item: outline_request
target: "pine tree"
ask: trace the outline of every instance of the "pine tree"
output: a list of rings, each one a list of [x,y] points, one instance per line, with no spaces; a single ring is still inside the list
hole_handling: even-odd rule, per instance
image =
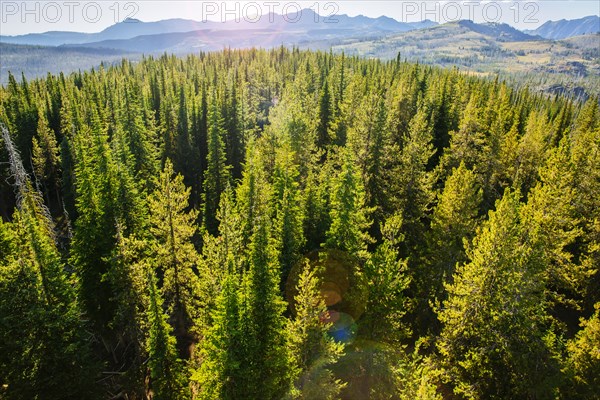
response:
[[[242,98],[237,92],[239,83],[236,76],[233,80],[231,90],[227,92],[227,97],[225,106],[223,112],[223,117],[225,121],[226,134],[225,143],[227,163],[231,168],[231,175],[234,180],[240,179],[242,175],[242,168],[244,152],[243,122],[244,118],[242,111],[242,106],[241,102]]]
[[[213,312],[217,306],[217,298],[221,291],[229,270],[240,274],[246,264],[245,248],[242,243],[241,220],[236,207],[233,189],[229,185],[223,193],[217,217],[219,221],[219,236],[215,237],[205,232],[203,238],[201,259],[198,265],[199,284],[196,294],[198,303],[196,310],[196,324],[200,332],[210,328],[213,323]]]
[[[303,218],[302,211],[300,207],[300,194],[298,182],[297,183],[298,175],[297,166],[293,163],[294,154],[288,149],[284,148],[279,152],[276,162],[273,187],[274,193],[274,202],[275,218],[274,235],[277,243],[282,282],[285,282],[292,266],[299,260],[300,250],[304,244],[303,227]]]
[[[588,320],[581,319],[581,329],[573,339],[569,341],[567,345],[568,355],[565,365],[566,372],[570,380],[566,389],[563,395],[575,399],[592,399],[596,398],[600,392],[600,354],[597,352],[600,347],[600,303],[595,305],[596,311]]]
[[[224,278],[221,292],[218,296],[212,312],[212,325],[207,331],[204,339],[201,344],[201,351],[202,363],[199,370],[191,378],[200,384],[200,399],[237,399],[246,396],[246,388],[239,384],[245,379],[243,375],[245,362],[250,361],[242,359],[243,353],[239,347],[244,339],[241,335],[240,316],[239,278],[234,271],[230,271]]]
[[[455,394],[470,398],[482,398],[537,397],[550,393],[556,382],[553,375],[556,371],[546,331],[544,284],[541,274],[544,268],[543,258],[537,240],[521,224],[519,194],[507,190],[502,200],[498,201],[494,212],[490,212],[489,219],[478,233],[467,253],[470,262],[458,266],[453,282],[447,286],[448,298],[437,315],[443,326],[437,345],[446,379],[453,387]]]
[[[516,181],[523,193],[527,193],[535,183],[538,177],[537,174],[539,167],[542,166],[545,160],[545,154],[552,135],[552,127],[550,123],[547,119],[541,112],[534,111],[529,114],[524,135],[521,137],[517,151],[518,167]]]
[[[203,200],[204,204],[203,215],[204,225],[209,233],[216,235],[218,230],[218,223],[216,216],[221,194],[227,185],[229,178],[229,169],[226,163],[225,149],[223,140],[225,133],[223,126],[224,123],[217,105],[216,94],[213,94],[211,109],[209,115],[209,128],[207,142],[208,146],[207,161],[207,166],[204,175],[203,192]]]
[[[574,175],[575,189],[577,194],[575,203],[577,215],[582,219],[581,226],[583,230],[581,254],[581,264],[587,269],[597,271],[587,283],[585,300],[588,311],[592,309],[595,303],[600,302],[600,271],[597,267],[600,263],[600,212],[600,203],[598,193],[600,188],[600,110],[597,97],[592,97],[586,103],[581,110],[576,120],[572,135],[571,158],[574,167],[573,171]]]
[[[42,183],[46,193],[48,201],[51,195],[54,201],[58,201],[60,198],[59,192],[60,188],[60,177],[61,173],[60,168],[61,161],[59,151],[55,134],[50,129],[45,115],[40,110],[38,120],[37,134],[32,138],[32,161],[36,178]]]
[[[256,222],[258,218],[268,213],[272,195],[272,188],[267,179],[264,167],[264,159],[262,154],[259,150],[257,144],[250,142],[248,147],[242,180],[236,189],[236,211],[240,219],[240,226],[242,245],[246,249],[249,245],[256,228]]]
[[[160,175],[155,185],[158,189],[149,197],[150,221],[150,232],[154,240],[152,245],[153,263],[157,269],[162,291],[178,342],[179,353],[186,356],[191,339],[190,332],[193,325],[198,278],[193,269],[198,264],[198,255],[191,241],[196,229],[194,225],[198,214],[194,211],[186,212],[190,191],[183,183],[183,178],[180,174],[174,175],[173,164],[167,159],[164,170]]]
[[[544,272],[547,293],[554,307],[566,307],[575,311],[579,310],[586,295],[586,285],[595,272],[589,264],[582,263],[578,256],[579,251],[575,249],[583,234],[581,227],[581,218],[576,207],[578,195],[575,185],[575,173],[577,169],[570,158],[568,141],[564,139],[559,146],[548,153],[546,165],[539,169],[540,181],[530,192],[524,214],[528,225],[537,227],[544,242],[544,250],[548,263]]]
[[[305,185],[302,198],[302,205],[304,217],[303,224],[303,234],[306,239],[305,249],[305,253],[320,248],[326,239],[326,233],[330,224],[330,219],[328,207],[329,194],[326,182],[327,170],[324,169],[319,172],[315,171],[311,171],[306,179]]]
[[[326,149],[331,142],[330,135],[330,121],[332,116],[331,103],[331,98],[328,83],[326,80],[319,96],[319,116],[318,114],[319,122],[317,128],[317,147],[322,150]]]
[[[196,183],[191,180],[193,176],[193,165],[192,167],[193,157],[192,148],[190,135],[188,110],[186,92],[184,83],[179,88],[179,96],[177,120],[175,143],[175,154],[171,160],[175,171],[183,176],[186,186],[190,187]]]
[[[403,238],[401,232],[401,219],[396,216],[388,219],[382,229],[383,241],[370,256],[364,267],[364,275],[367,283],[368,297],[365,314],[362,318],[359,334],[364,338],[378,342],[397,343],[408,335],[407,328],[402,326],[402,319],[409,307],[409,301],[405,293],[410,282],[410,277],[407,272],[407,261],[400,258],[397,249]]]
[[[111,255],[110,262],[113,267],[104,275],[104,279],[109,282],[114,291],[112,299],[117,305],[115,316],[111,322],[115,326],[121,328],[116,332],[118,345],[114,349],[120,351],[119,358],[121,362],[122,378],[129,396],[143,396],[145,392],[145,386],[147,351],[146,341],[148,333],[146,315],[149,303],[147,292],[148,285],[147,274],[147,240],[141,240],[133,234],[125,237],[125,227],[121,224],[117,224],[116,245]]]
[[[417,247],[424,242],[424,221],[432,196],[430,185],[430,177],[426,169],[428,162],[434,151],[432,143],[432,127],[429,121],[427,109],[422,105],[417,113],[410,122],[408,132],[403,138],[402,146],[399,159],[394,168],[390,172],[387,178],[387,183],[390,188],[392,208],[401,214],[403,222],[403,231],[405,235],[405,244],[406,250],[404,256],[419,250]],[[395,146],[391,146],[388,150],[388,158],[393,154]]]
[[[478,223],[479,206],[482,200],[482,192],[477,183],[477,178],[474,172],[466,168],[465,164],[461,162],[458,168],[454,168],[451,174],[446,181],[443,191],[438,195],[437,204],[434,208],[429,236],[427,271],[423,271],[422,290],[429,293],[428,299],[441,301],[445,298],[444,289],[444,284],[451,281],[456,265],[464,263],[466,259],[464,244],[472,239]]]
[[[485,134],[485,122],[482,117],[480,93],[476,92],[470,96],[469,100],[463,111],[458,130],[450,132],[450,146],[446,148],[440,162],[440,167],[444,176],[449,175],[453,168],[458,167],[461,162],[464,162],[465,166],[473,171],[477,167],[478,180],[484,191],[484,200],[490,202],[489,209],[493,204],[493,199],[488,198],[491,194],[489,189],[483,186],[487,183],[487,178],[491,172],[488,167],[491,165],[490,159],[494,153],[489,139]]]
[[[294,306],[295,318],[288,325],[291,356],[293,361],[296,377],[296,398],[303,399],[333,399],[338,398],[345,384],[335,377],[328,367],[336,362],[344,352],[344,345],[335,341],[328,333],[332,324],[328,320],[328,311],[320,289],[321,283],[318,271],[311,267],[309,262],[306,261],[298,279]]]
[[[243,279],[241,299],[241,327],[240,331],[242,354],[241,358],[242,362],[241,381],[236,383],[245,389],[245,397],[249,398],[272,399],[279,399],[289,390],[291,375],[284,316],[285,304],[278,293],[279,279],[277,260],[277,255],[269,238],[267,221],[264,216],[259,216],[250,247],[249,268]]]
[[[49,398],[82,399],[96,396],[96,388],[94,383],[95,367],[91,359],[89,343],[85,339],[84,325],[80,319],[79,305],[55,243],[54,225],[40,194],[33,188],[7,130],[2,126],[2,136],[9,155],[9,161],[18,201],[13,224],[0,223],[2,255],[0,261],[0,342],[4,345],[0,355],[0,368],[2,372],[2,397],[21,399],[36,398],[42,393]]]
[[[364,207],[364,191],[361,180],[355,169],[354,163],[350,155],[346,153],[342,168],[331,184],[331,201],[330,210],[331,226],[327,232],[325,246],[329,248],[342,250],[358,257],[366,248],[371,239],[366,232],[370,224],[367,219]]]
[[[76,148],[77,162],[75,170],[77,194],[76,203],[78,217],[75,223],[75,230],[71,250],[71,261],[75,267],[80,279],[80,295],[97,330],[108,340],[116,340],[120,327],[116,327],[112,322],[120,305],[116,303],[115,289],[109,281],[101,278],[116,266],[111,263],[112,255],[116,245],[117,225],[121,224],[125,227],[124,236],[137,229],[144,220],[143,212],[135,185],[126,168],[119,168],[109,145],[106,131],[98,115],[94,113],[92,117],[92,129],[86,129],[79,139]]]
[[[149,307],[148,311],[149,335],[147,347],[149,356],[148,365],[150,372],[150,385],[153,395],[152,399],[163,400],[173,400],[186,399],[190,397],[185,375],[183,362],[177,356],[176,341],[172,333],[172,328],[167,321],[168,317],[163,310],[162,299],[158,291],[154,275],[150,271],[148,275],[149,289]]]
[[[149,182],[158,171],[158,165],[157,161],[158,153],[154,143],[158,137],[155,131],[154,120],[145,121],[143,105],[139,98],[134,94],[141,89],[133,82],[129,84],[126,84],[123,102],[123,106],[116,111],[119,116],[117,120],[118,127],[123,130],[129,150],[134,159],[134,173],[137,178],[141,179],[145,182]]]

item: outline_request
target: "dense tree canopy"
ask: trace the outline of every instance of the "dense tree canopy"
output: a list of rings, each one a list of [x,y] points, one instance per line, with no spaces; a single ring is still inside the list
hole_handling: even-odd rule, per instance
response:
[[[599,392],[600,226],[600,110],[595,97],[586,102],[517,90],[504,82],[394,60],[389,62],[281,48],[269,50],[226,50],[180,58],[166,55],[27,82],[11,75],[7,86],[0,88],[0,344],[0,399],[187,399],[381,399],[594,398]]]

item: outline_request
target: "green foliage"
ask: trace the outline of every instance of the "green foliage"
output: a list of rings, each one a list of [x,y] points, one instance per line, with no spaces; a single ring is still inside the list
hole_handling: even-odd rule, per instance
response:
[[[244,396],[246,388],[239,384],[244,380],[244,364],[247,360],[242,358],[244,354],[240,346],[244,339],[241,335],[240,324],[240,298],[238,276],[232,272],[226,275],[212,313],[212,325],[207,333],[201,349],[202,364],[192,377],[200,385],[200,399],[236,399]]]
[[[217,209],[219,205],[220,197],[227,184],[229,177],[229,169],[226,163],[226,158],[224,140],[225,131],[223,126],[224,122],[217,105],[217,100],[213,94],[212,104],[209,115],[209,124],[207,142],[208,151],[207,156],[207,167],[204,176],[204,181],[203,185],[204,193],[204,207],[203,211],[204,225],[208,232],[212,234],[216,234],[218,229],[218,222],[216,218]]]
[[[180,352],[185,355],[191,340],[189,336],[193,327],[194,313],[198,291],[198,278],[194,270],[198,262],[198,255],[191,241],[196,229],[195,222],[198,214],[194,211],[186,212],[190,190],[183,184],[183,178],[180,174],[174,175],[173,166],[167,158],[164,170],[159,176],[155,184],[156,188],[155,192],[149,196],[148,202],[150,211],[150,224],[149,231],[153,238],[152,247],[152,263],[155,267],[160,278],[162,296],[165,298],[166,306],[175,330],[175,335],[178,339]]]
[[[334,399],[338,397],[345,384],[334,376],[328,367],[336,362],[343,353],[344,345],[335,341],[328,333],[332,323],[328,321],[328,311],[321,290],[322,281],[319,277],[319,271],[311,268],[310,263],[306,261],[298,279],[297,294],[294,299],[295,318],[288,325],[289,344],[296,377],[295,389],[292,393],[294,398],[303,399]]]
[[[432,143],[433,137],[433,131],[429,119],[429,113],[425,106],[421,106],[409,123],[408,131],[402,138],[402,146],[393,170],[388,176],[388,185],[390,185],[390,196],[395,209],[399,211],[403,221],[403,231],[405,235],[407,251],[413,252],[421,250],[417,247],[422,243],[425,230],[423,222],[433,195],[429,184],[430,176],[426,169],[430,158],[434,152]],[[392,146],[389,150],[388,158],[398,150],[397,146]]]
[[[13,75],[0,91],[0,119],[10,130],[3,133],[0,155],[0,398],[85,398],[113,396],[132,398],[374,398],[588,398],[596,395],[594,345],[600,289],[600,111],[597,97],[584,102],[559,96],[548,98],[505,82],[396,60],[391,62],[280,47],[272,50],[225,50],[180,58],[168,55],[106,65],[94,70],[19,82]],[[325,307],[320,289],[339,286],[340,300]],[[16,148],[26,160],[16,164]],[[312,266],[303,270],[305,256]]]
[[[437,195],[437,203],[433,211],[431,227],[429,234],[429,246],[426,266],[428,270],[423,273],[423,290],[429,292],[429,299],[440,301],[445,299],[444,284],[450,282],[454,274],[456,265],[466,262],[465,243],[471,240],[475,233],[478,222],[478,212],[482,197],[482,192],[478,186],[475,173],[465,167],[462,161],[458,168],[454,168],[451,175],[447,178],[443,191]]]
[[[382,229],[383,241],[366,262],[364,268],[364,275],[367,282],[368,296],[365,314],[362,318],[361,329],[362,336],[373,341],[397,344],[408,335],[406,327],[402,326],[401,320],[410,305],[405,292],[410,282],[410,278],[407,273],[407,265],[406,260],[400,258],[397,249],[403,238],[400,232],[402,223],[399,216],[389,218]]]
[[[275,206],[274,204],[275,214],[274,235],[277,242],[277,248],[279,256],[279,262],[282,272],[282,283],[286,280],[289,272],[293,265],[299,260],[300,249],[304,246],[303,216],[301,206],[301,195],[298,183],[298,168],[293,162],[294,154],[285,148],[277,155],[274,176],[274,182],[273,186]]]
[[[0,223],[0,245],[3,251],[0,260],[0,345],[0,369],[2,373],[0,395],[16,399],[63,398],[67,399],[90,398],[98,394],[93,380],[96,366],[91,358],[90,345],[85,338],[84,324],[79,317],[81,311],[54,240],[54,227],[39,192],[34,190],[8,135],[3,132],[15,183],[15,189],[19,200],[13,223]]]
[[[598,397],[600,386],[600,355],[598,351],[600,347],[600,305],[596,304],[596,311],[590,319],[581,321],[581,329],[577,334],[575,338],[568,342],[567,347],[569,354],[566,364],[566,372],[571,379],[570,386],[564,394],[570,398],[589,399],[593,399]]]
[[[350,155],[346,154],[340,171],[331,181],[331,192],[330,213],[331,225],[326,235],[326,241],[324,245],[328,248],[342,250],[356,256],[361,255],[367,248],[367,244],[372,240],[366,231],[371,224],[367,219],[364,201],[364,190],[353,161]]]
[[[447,286],[448,296],[437,316],[444,325],[439,338],[438,348],[446,378],[456,393],[468,398],[552,397],[552,387],[557,383],[555,379],[556,368],[545,327],[543,280],[541,276],[544,266],[539,247],[534,238],[528,236],[527,227],[521,226],[519,193],[506,191],[504,197],[496,203],[496,208],[473,241],[467,252],[470,261],[459,266],[453,282]]]
[[[414,352],[400,358],[399,364],[395,372],[397,381],[399,398],[402,400],[440,400],[444,397],[438,392],[437,384],[439,380],[439,371],[435,371],[435,365],[432,359],[425,358],[418,353],[422,350],[422,344],[427,342],[417,342]]]
[[[148,320],[149,325],[148,352],[149,358],[148,363],[151,381],[150,386],[153,393],[153,398],[162,400],[179,399],[185,399],[190,398],[185,375],[184,365],[181,360],[177,358],[176,342],[175,338],[172,334],[172,328],[167,321],[167,316],[163,310],[161,297],[157,290],[156,279],[150,271],[149,276],[149,297]]]
[[[250,248],[249,263],[249,270],[244,276],[241,291],[241,314],[240,329],[242,358],[243,362],[240,373],[241,378],[236,384],[245,389],[245,396],[249,398],[279,399],[288,391],[290,384],[291,372],[284,315],[285,305],[278,292],[279,282],[279,274],[277,262],[277,255],[269,238],[269,233],[266,219],[258,217]]]

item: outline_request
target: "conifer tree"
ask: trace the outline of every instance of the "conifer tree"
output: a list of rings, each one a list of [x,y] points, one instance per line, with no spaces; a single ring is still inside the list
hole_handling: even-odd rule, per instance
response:
[[[180,353],[186,356],[191,339],[189,335],[193,324],[198,278],[193,269],[198,264],[198,255],[191,241],[196,229],[194,225],[198,214],[194,211],[186,212],[190,191],[183,183],[183,178],[180,174],[174,175],[173,164],[167,159],[164,170],[160,175],[155,185],[158,189],[149,197],[150,219],[150,232],[154,240],[152,245],[153,263],[157,269],[160,280],[162,291],[178,342]]]
[[[432,127],[430,123],[427,108],[423,104],[410,122],[408,132],[403,139],[399,160],[389,174],[387,183],[390,188],[391,201],[395,210],[401,213],[403,224],[403,231],[405,235],[405,246],[408,252],[413,253],[418,250],[417,247],[424,242],[423,237],[425,228],[423,223],[432,195],[430,187],[430,177],[426,169],[428,162],[434,151],[432,143]],[[388,150],[394,152],[393,146]]]
[[[231,177],[235,180],[240,179],[242,175],[242,168],[244,152],[244,148],[243,125],[244,117],[242,113],[242,98],[237,89],[239,84],[236,74],[231,85],[231,89],[227,92],[227,96],[223,112],[223,117],[225,121],[225,125],[226,133],[225,142],[227,165],[231,166]]]
[[[600,271],[597,267],[600,263],[600,211],[600,197],[596,195],[600,190],[600,110],[597,97],[591,97],[583,106],[576,120],[572,135],[571,159],[574,166],[574,175],[575,189],[577,194],[575,203],[577,215],[582,218],[581,225],[583,231],[582,240],[581,263],[587,269],[596,270],[595,274],[587,281],[585,298],[587,309],[591,310],[596,303],[600,302]]]
[[[59,201],[60,179],[60,166],[61,162],[56,137],[53,131],[49,128],[46,116],[40,110],[38,120],[37,134],[32,138],[32,161],[36,178],[42,183],[47,195],[48,200],[50,195],[54,201]]]
[[[207,159],[207,149],[208,115],[206,93],[206,85],[202,84],[199,104],[194,103],[192,106],[191,123],[190,140],[192,149],[193,161],[191,166],[192,170],[192,189],[190,201],[191,206],[197,206],[201,199],[202,188]]]
[[[75,173],[77,185],[77,193],[76,204],[78,213],[72,245],[71,258],[80,278],[80,291],[82,300],[98,330],[107,340],[116,340],[120,327],[116,327],[112,322],[119,306],[116,301],[115,289],[109,280],[101,278],[113,268],[118,267],[111,263],[111,256],[116,246],[117,224],[123,224],[125,236],[140,227],[144,220],[142,207],[136,188],[127,168],[119,168],[109,145],[106,131],[97,113],[93,113],[91,120],[91,130],[87,128],[77,144],[77,161]],[[83,137],[90,138],[84,141]]]
[[[190,181],[193,176],[193,157],[190,134],[188,109],[186,91],[186,86],[183,83],[179,88],[179,99],[177,121],[175,144],[176,148],[175,154],[171,160],[174,166],[174,170],[182,175],[187,186],[191,187],[195,182]]]
[[[306,239],[305,252],[319,249],[326,239],[326,233],[330,224],[330,217],[328,207],[329,194],[327,186],[327,168],[320,171],[311,171],[306,179],[305,185],[302,198],[302,205],[304,217],[303,224],[303,234]]]
[[[236,189],[237,213],[240,220],[240,226],[242,245],[246,249],[249,245],[256,228],[256,220],[260,217],[268,214],[272,195],[272,189],[267,179],[264,167],[264,159],[258,147],[254,142],[250,142],[247,151],[246,161],[242,180]]]
[[[600,303],[595,305],[596,311],[588,320],[581,319],[581,329],[573,339],[569,341],[567,345],[568,355],[565,365],[566,372],[570,380],[566,389],[564,395],[574,399],[590,399],[594,398],[598,395],[600,388],[600,354],[597,352],[600,347]]]
[[[331,198],[330,211],[331,225],[327,233],[325,247],[346,251],[355,256],[359,256],[366,248],[371,239],[366,232],[371,223],[367,219],[364,207],[364,191],[361,180],[356,171],[353,160],[350,155],[346,153],[341,171],[333,179],[331,186]]]
[[[520,139],[519,145],[517,149],[518,168],[516,182],[523,193],[527,193],[532,187],[537,179],[537,174],[539,167],[543,165],[549,140],[552,135],[552,126],[545,116],[541,112],[534,111],[529,114],[524,135]]]
[[[158,171],[158,167],[157,162],[158,152],[154,145],[157,138],[153,119],[145,121],[143,104],[135,93],[141,89],[134,83],[130,83],[131,87],[126,83],[122,108],[116,111],[118,116],[117,123],[125,136],[129,151],[133,157],[134,165],[134,173],[137,178],[149,182]]]
[[[521,224],[519,194],[507,190],[502,200],[498,201],[494,212],[490,212],[489,219],[475,238],[467,253],[470,261],[459,266],[453,282],[447,286],[448,298],[437,315],[443,325],[438,344],[445,376],[456,394],[469,398],[480,398],[537,397],[550,392],[556,383],[553,375],[556,371],[551,350],[551,341],[546,335],[547,323],[544,310],[545,299],[541,275],[544,265],[539,244]]]
[[[147,313],[149,302],[148,294],[147,265],[147,241],[139,239],[134,233],[125,238],[125,230],[124,225],[117,223],[116,244],[111,256],[110,262],[113,267],[105,274],[104,278],[114,289],[113,300],[117,305],[115,316],[111,323],[115,326],[121,328],[116,332],[118,343],[124,344],[119,346],[122,376],[125,388],[128,394],[132,396],[143,396],[145,392],[145,386],[147,351],[146,341],[148,333],[147,326]]]
[[[247,389],[240,384],[244,379],[243,373],[245,368],[244,364],[250,361],[241,358],[244,354],[240,347],[244,339],[241,335],[240,318],[240,299],[238,277],[234,270],[226,274],[222,285],[222,289],[217,298],[212,314],[212,325],[207,331],[204,339],[201,344],[201,351],[202,363],[199,370],[191,378],[200,384],[200,399],[228,399],[233,400],[245,396]]]
[[[242,354],[242,368],[240,372],[241,380],[236,384],[245,389],[245,398],[279,399],[289,390],[291,374],[284,315],[285,305],[279,294],[279,280],[277,255],[269,238],[266,216],[258,216],[250,247],[249,270],[244,276],[241,292],[241,327],[240,331]]]
[[[296,376],[295,397],[301,399],[333,399],[338,398],[345,384],[335,377],[328,367],[337,362],[344,350],[344,345],[335,341],[328,333],[332,324],[328,320],[328,311],[320,289],[321,282],[318,271],[311,267],[306,261],[298,279],[297,290],[294,307],[295,317],[288,325],[291,354]]]
[[[362,318],[359,332],[363,338],[379,342],[398,343],[408,334],[407,328],[402,326],[402,319],[409,308],[409,301],[405,292],[410,282],[410,277],[407,272],[407,262],[399,257],[398,247],[403,239],[401,232],[401,218],[397,215],[388,219],[382,229],[383,241],[365,263],[364,270],[365,279],[367,283],[368,297],[365,314]]]
[[[450,282],[457,264],[463,264],[466,260],[464,245],[466,241],[470,241],[475,233],[478,220],[479,207],[482,199],[482,191],[478,186],[475,173],[466,168],[465,164],[461,162],[458,168],[454,168],[451,174],[446,181],[443,191],[438,195],[437,204],[434,209],[431,224],[431,230],[429,234],[429,249],[427,267],[428,271],[423,271],[423,289],[431,294],[427,298],[440,300],[444,300],[444,283]]]
[[[41,394],[50,398],[78,399],[84,397],[93,398],[97,391],[94,383],[95,367],[91,359],[89,343],[85,341],[84,325],[80,319],[80,309],[54,240],[54,226],[40,194],[33,188],[7,130],[2,126],[2,137],[6,146],[18,201],[13,224],[0,223],[0,239],[3,252],[0,261],[0,341],[3,345],[0,354],[0,368],[2,372],[2,397],[22,399],[35,398]]]
[[[575,174],[576,168],[571,160],[568,141],[564,139],[559,146],[548,153],[548,159],[545,165],[539,169],[540,181],[530,192],[524,214],[528,224],[537,228],[544,241],[544,249],[548,262],[544,272],[546,287],[550,301],[556,306],[569,308],[575,311],[579,310],[586,293],[586,284],[594,273],[589,264],[582,263],[574,250],[583,235],[579,213],[575,206],[578,195],[575,185]]]
[[[330,94],[328,82],[326,80],[325,82],[319,96],[319,116],[318,114],[319,122],[317,128],[317,147],[322,150],[326,149],[331,142],[330,135],[330,121],[332,117],[331,95]]]
[[[216,216],[221,194],[226,187],[229,179],[229,169],[226,163],[226,157],[223,139],[225,134],[224,123],[217,105],[216,93],[213,94],[212,103],[209,115],[209,122],[207,142],[208,148],[206,169],[204,173],[203,194],[203,203],[204,201],[203,216],[204,226],[211,235],[216,235],[218,231],[218,222]]]
[[[273,188],[274,192],[274,199],[275,219],[274,234],[278,249],[279,261],[282,270],[281,272],[282,282],[286,281],[289,272],[294,264],[299,258],[299,254],[300,250],[304,244],[303,227],[303,218],[302,211],[300,207],[300,193],[297,180],[298,176],[297,166],[293,162],[294,154],[284,147],[279,153],[276,160],[275,172]]]
[[[153,395],[152,399],[163,400],[176,400],[190,398],[183,363],[177,356],[176,341],[172,333],[172,328],[167,321],[168,316],[163,312],[162,300],[157,288],[156,279],[150,271],[148,280],[149,294],[148,323],[149,323],[148,352],[149,357],[148,364],[150,372],[150,385]]]

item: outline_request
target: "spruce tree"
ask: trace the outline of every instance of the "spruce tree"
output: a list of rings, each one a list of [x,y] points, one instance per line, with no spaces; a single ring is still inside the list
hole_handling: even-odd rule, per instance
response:
[[[0,223],[0,239],[3,252],[0,258],[0,339],[2,346],[0,353],[0,368],[2,372],[2,397],[20,399],[37,398],[41,395],[53,398],[77,399],[82,397],[93,398],[98,393],[94,380],[96,371],[86,339],[84,323],[80,318],[81,310],[55,242],[54,224],[39,192],[34,189],[7,130],[2,126],[2,137],[7,150],[18,202],[13,224]]]
[[[408,329],[402,325],[402,319],[410,307],[409,300],[406,293],[410,280],[407,270],[407,262],[399,256],[398,248],[403,239],[401,232],[402,222],[400,216],[393,216],[388,219],[382,229],[383,241],[370,256],[364,267],[364,275],[367,285],[368,294],[365,314],[361,319],[359,334],[364,338],[378,342],[398,343],[408,335]]]
[[[329,367],[337,362],[344,350],[344,344],[336,342],[328,333],[332,324],[328,321],[329,317],[327,307],[321,291],[321,281],[318,270],[316,270],[306,261],[299,275],[294,305],[295,317],[288,325],[290,351],[296,377],[295,389],[296,399],[333,399],[338,398],[345,384],[334,376]]]
[[[303,227],[303,217],[300,205],[300,195],[299,186],[297,181],[298,175],[297,167],[293,161],[294,154],[284,147],[279,153],[276,160],[275,174],[273,188],[275,205],[274,203],[275,217],[274,235],[277,243],[282,282],[286,281],[289,272],[294,264],[298,261],[300,254],[300,250],[304,244]]]
[[[50,129],[45,115],[40,110],[38,121],[37,133],[32,140],[32,161],[36,178],[42,184],[48,200],[51,198],[54,202],[58,202],[60,198],[60,177],[61,173],[60,168],[61,161],[55,133]]]
[[[245,398],[279,399],[289,390],[291,374],[284,313],[286,306],[279,294],[279,278],[277,256],[273,245],[270,241],[268,223],[265,216],[258,216],[250,247],[249,270],[244,276],[241,292],[241,319],[240,338],[242,370],[240,372],[241,379],[237,384],[245,389]]]
[[[198,262],[198,255],[191,240],[196,231],[195,222],[198,214],[194,211],[186,212],[190,191],[183,183],[183,177],[179,174],[175,175],[172,163],[167,159],[164,169],[155,183],[157,190],[149,197],[150,221],[150,232],[153,238],[152,249],[153,264],[157,269],[162,294],[165,299],[167,309],[171,319],[178,342],[180,354],[186,355],[191,341],[190,332],[193,325],[198,278],[194,270]]]
[[[441,301],[445,298],[444,289],[444,284],[451,281],[456,265],[464,263],[466,259],[464,245],[473,238],[478,222],[479,207],[482,200],[482,192],[477,183],[476,175],[461,162],[458,168],[454,168],[451,174],[446,181],[442,192],[438,194],[437,203],[432,214],[431,229],[428,236],[429,242],[426,266],[422,276],[423,291],[429,293],[428,299]]]
[[[319,116],[318,114],[319,122],[317,128],[317,147],[322,150],[324,150],[331,144],[330,131],[330,121],[332,118],[332,114],[331,97],[328,83],[326,80],[325,82],[319,96]]]
[[[216,216],[221,194],[227,185],[229,178],[229,169],[226,163],[226,157],[224,143],[224,139],[225,131],[223,125],[224,123],[217,105],[216,93],[213,95],[209,118],[207,143],[208,147],[206,169],[204,173],[203,194],[203,218],[204,226],[209,233],[216,235],[218,231],[218,222]]]
[[[473,241],[467,252],[470,261],[458,266],[453,282],[447,286],[448,296],[437,316],[443,325],[437,346],[445,376],[456,394],[468,398],[482,398],[539,397],[551,393],[556,381],[554,376],[557,367],[552,357],[551,342],[546,333],[547,323],[544,308],[544,282],[541,276],[544,268],[544,262],[539,244],[521,223],[519,193],[507,191],[503,198],[497,202],[495,211],[490,212],[489,218]]]
[[[239,277],[234,271],[230,271],[225,277],[222,283],[222,289],[217,298],[216,303],[212,311],[212,326],[208,329],[202,342],[200,352],[202,359],[202,363],[199,369],[194,374],[192,379],[198,382],[200,389],[199,398],[204,399],[228,399],[233,400],[246,396],[246,388],[240,384],[244,379],[245,363],[251,361],[241,358],[244,354],[240,347],[244,339],[241,335],[240,318],[240,308]]]
[[[574,338],[567,343],[568,357],[565,363],[565,371],[569,380],[567,386],[564,390],[563,395],[575,399],[592,399],[597,397],[600,392],[600,354],[597,352],[600,347],[600,303],[595,305],[596,311],[588,320],[581,319],[581,329]]]
[[[420,106],[417,113],[410,121],[408,132],[403,138],[399,159],[386,177],[393,209],[401,214],[403,222],[403,232],[405,236],[405,256],[422,250],[425,229],[424,222],[432,196],[430,181],[430,176],[426,168],[430,158],[434,152],[432,143],[433,137],[432,126],[429,120],[429,114],[424,104]],[[388,150],[388,157],[392,157],[396,147],[392,145]]]
[[[329,248],[342,250],[358,257],[366,248],[371,239],[366,231],[370,225],[364,207],[364,191],[361,180],[355,168],[353,160],[349,154],[345,154],[344,160],[341,171],[333,179],[331,185],[331,199],[330,210],[331,226],[327,232],[325,246]]]
[[[184,370],[184,363],[177,357],[176,340],[172,333],[172,328],[167,321],[168,317],[163,310],[163,302],[156,285],[156,279],[150,271],[148,278],[149,295],[148,322],[149,326],[148,349],[148,365],[150,372],[150,383],[153,399],[162,400],[171,400],[188,399],[190,395]]]

